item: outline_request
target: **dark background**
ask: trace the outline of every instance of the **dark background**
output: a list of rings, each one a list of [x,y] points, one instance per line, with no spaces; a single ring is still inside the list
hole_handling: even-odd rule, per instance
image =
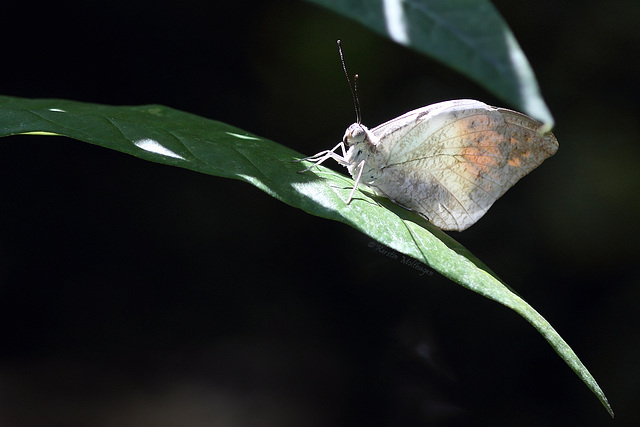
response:
[[[425,275],[377,251],[372,241],[347,226],[311,216],[277,201],[247,184],[146,162],[123,154],[63,138],[15,137],[0,141],[0,321],[0,425],[296,425],[491,426],[614,425],[598,401],[531,325],[514,313],[435,274]],[[1,41],[0,94],[27,97],[50,97],[119,105],[158,103],[229,123],[308,154],[334,146],[354,117],[351,98],[338,61],[334,40],[342,38],[350,71],[359,73],[364,123],[373,126],[414,108],[447,99],[472,98],[512,108],[457,73],[378,36],[356,24],[304,2],[214,2],[178,1],[53,2],[3,7],[0,30]],[[637,252],[640,185],[638,159],[640,9],[636,0],[500,2],[495,2],[529,57],[557,123],[558,153],[504,196],[480,222],[464,233],[451,233],[545,316],[576,351],[607,394],[617,414],[615,426],[636,426],[640,417],[639,270]]]

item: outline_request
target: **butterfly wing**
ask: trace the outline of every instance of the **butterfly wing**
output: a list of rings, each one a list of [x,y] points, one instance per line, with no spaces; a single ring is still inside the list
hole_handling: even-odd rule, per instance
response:
[[[537,132],[541,124],[523,114],[508,110],[491,107],[481,102],[472,100],[458,100],[443,102],[415,110],[372,129],[377,140],[374,149],[376,166],[381,172],[378,179],[371,185],[394,201],[427,217],[434,225],[446,230],[464,230],[483,216],[495,201],[520,179],[557,151],[558,143],[552,134],[541,135]]]

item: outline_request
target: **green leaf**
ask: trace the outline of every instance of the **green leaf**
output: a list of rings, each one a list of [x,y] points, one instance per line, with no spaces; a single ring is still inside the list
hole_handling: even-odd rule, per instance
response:
[[[246,181],[288,204],[315,215],[348,224],[394,250],[418,260],[463,286],[512,309],[529,321],[549,342],[558,353],[598,397],[613,416],[607,400],[595,380],[568,345],[542,316],[498,279],[488,268],[457,242],[419,216],[365,190],[358,190],[350,206],[345,203],[353,185],[353,180],[322,166],[311,172],[299,174],[304,165],[292,162],[302,156],[293,150],[229,125],[158,105],[118,107],[51,99],[32,100],[0,96],[0,136],[27,134],[62,135],[122,152],[147,160],[218,176]]]
[[[504,20],[489,0],[308,0],[354,20],[371,29],[399,43],[440,61],[474,80],[515,107],[545,124],[545,131],[553,128],[553,118],[541,95],[533,72],[515,37]]]

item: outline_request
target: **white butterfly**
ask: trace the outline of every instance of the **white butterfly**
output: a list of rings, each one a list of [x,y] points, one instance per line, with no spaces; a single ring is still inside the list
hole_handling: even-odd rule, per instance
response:
[[[359,184],[363,183],[400,205],[417,212],[441,229],[463,231],[482,217],[496,200],[520,179],[557,151],[559,144],[552,133],[540,134],[541,124],[528,116],[511,110],[496,108],[475,100],[453,100],[435,104],[411,111],[370,130],[358,122],[348,127],[342,141],[333,148],[304,159],[315,163],[301,172],[305,172],[331,158],[347,168],[356,182],[347,201],[349,205]],[[339,147],[342,154],[335,153]]]

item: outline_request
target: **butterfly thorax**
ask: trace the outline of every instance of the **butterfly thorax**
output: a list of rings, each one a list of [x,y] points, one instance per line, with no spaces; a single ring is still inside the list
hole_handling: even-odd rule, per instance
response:
[[[362,183],[371,185],[377,180],[381,173],[381,165],[378,165],[377,147],[379,140],[367,127],[358,123],[355,123],[347,128],[343,140],[344,144],[348,149],[345,158],[348,163],[347,167],[351,175],[356,178],[362,167],[361,181]]]

